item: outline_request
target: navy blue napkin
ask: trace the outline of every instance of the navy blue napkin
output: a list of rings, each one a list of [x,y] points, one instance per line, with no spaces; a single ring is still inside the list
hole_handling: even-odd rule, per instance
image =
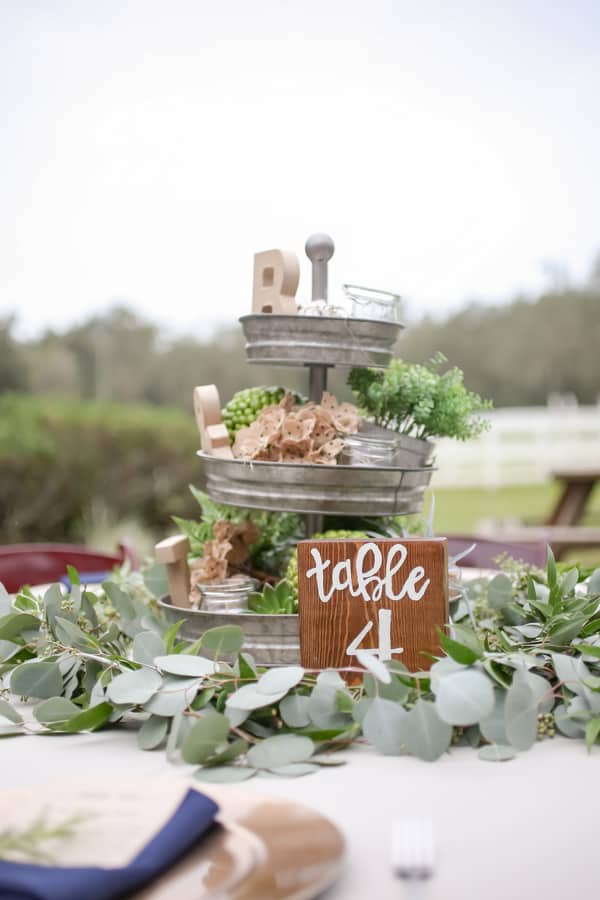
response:
[[[95,867],[74,868],[43,866],[14,862],[0,861],[0,900],[115,900],[129,896],[133,892],[140,890],[175,864],[186,852],[192,848],[213,825],[218,806],[212,799],[194,790],[190,789],[171,818],[165,825],[126,867],[114,869]]]

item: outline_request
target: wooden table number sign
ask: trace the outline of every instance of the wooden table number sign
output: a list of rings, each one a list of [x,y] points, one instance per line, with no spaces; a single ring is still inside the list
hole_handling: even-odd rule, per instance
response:
[[[411,671],[429,668],[431,661],[427,654],[441,654],[437,630],[448,622],[448,590],[447,541],[441,538],[402,540],[305,540],[298,544],[300,644],[302,665],[307,668],[337,668],[356,667],[356,650],[372,650],[381,660],[398,659]]]

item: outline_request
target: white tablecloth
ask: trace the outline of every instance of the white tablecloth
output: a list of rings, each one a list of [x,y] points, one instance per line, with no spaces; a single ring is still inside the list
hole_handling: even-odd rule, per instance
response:
[[[557,738],[535,745],[532,750],[507,763],[488,763],[478,760],[475,751],[459,747],[431,765],[409,757],[382,757],[363,747],[345,753],[347,765],[297,779],[255,778],[243,784],[244,789],[271,793],[312,806],[335,822],[348,839],[347,863],[342,877],[326,895],[329,900],[382,900],[416,897],[425,900],[568,900],[572,897],[597,896],[600,882],[600,838],[598,829],[600,792],[600,749],[588,755],[582,743]],[[138,750],[134,731],[127,729],[73,736],[7,738],[0,742],[0,789],[31,785],[54,778],[113,775],[152,778],[192,772],[191,767],[168,763],[163,750],[148,752]],[[392,819],[402,814],[430,814],[434,823],[437,852],[436,876],[422,885],[407,887],[392,876],[388,858]]]

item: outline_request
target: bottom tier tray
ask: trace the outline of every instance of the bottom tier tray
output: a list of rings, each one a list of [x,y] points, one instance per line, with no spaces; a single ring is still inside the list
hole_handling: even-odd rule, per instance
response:
[[[169,623],[184,621],[179,633],[181,637],[194,641],[208,629],[225,625],[239,625],[244,633],[244,651],[250,653],[258,665],[285,665],[298,664],[300,660],[299,629],[299,615],[289,614],[268,615],[253,613],[215,613],[202,610],[184,609],[173,605],[167,596],[158,601]],[[226,653],[223,661],[228,661]],[[232,656],[229,661],[235,661]]]
[[[248,461],[218,458],[199,451],[202,468],[202,485],[211,498],[224,504],[266,510],[338,515],[367,516],[405,515],[419,513],[422,508],[425,488],[429,484],[434,468],[430,466],[421,468],[409,468],[303,464]]]

